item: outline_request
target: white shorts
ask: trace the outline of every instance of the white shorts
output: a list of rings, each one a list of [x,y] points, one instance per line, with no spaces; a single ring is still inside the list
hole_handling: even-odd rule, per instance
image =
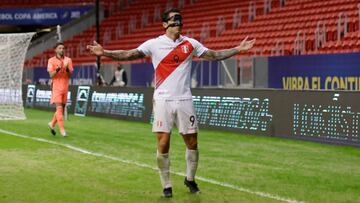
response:
[[[153,108],[154,118],[152,132],[165,132],[170,133],[172,128],[175,123],[178,128],[180,134],[184,135],[187,134],[192,134],[198,132],[198,125],[193,104],[192,99],[186,100],[153,100]]]

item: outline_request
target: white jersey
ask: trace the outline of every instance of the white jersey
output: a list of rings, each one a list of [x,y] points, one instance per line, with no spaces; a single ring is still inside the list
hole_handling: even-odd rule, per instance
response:
[[[125,72],[125,70],[123,69],[119,70],[121,71],[117,70],[114,73],[115,82],[114,80],[113,86],[120,86],[122,87],[126,85],[125,81],[123,81],[123,75]]]
[[[208,49],[195,39],[189,38],[181,35],[175,42],[164,34],[158,37],[147,41],[140,45],[137,50],[148,56],[150,56],[155,70],[154,79],[155,86],[154,97],[155,100],[159,99],[172,100],[191,99],[192,97],[190,86],[190,76],[192,64],[192,58],[194,55],[198,57],[205,53]]]

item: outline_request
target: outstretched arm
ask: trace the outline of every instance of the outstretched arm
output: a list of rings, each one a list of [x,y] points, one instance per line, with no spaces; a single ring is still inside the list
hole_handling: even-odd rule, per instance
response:
[[[111,58],[115,60],[133,60],[143,58],[146,56],[141,52],[136,49],[128,50],[104,50],[102,46],[95,41],[94,40],[93,45],[87,45],[87,49],[91,52],[91,54],[98,56],[105,56]]]
[[[239,46],[229,49],[221,50],[217,51],[211,50],[210,49],[200,56],[200,58],[203,58],[207,60],[223,60],[233,56],[241,52],[242,51],[246,51],[253,47],[254,43],[255,43],[255,39],[251,40],[247,40],[248,38],[247,36],[240,44]]]

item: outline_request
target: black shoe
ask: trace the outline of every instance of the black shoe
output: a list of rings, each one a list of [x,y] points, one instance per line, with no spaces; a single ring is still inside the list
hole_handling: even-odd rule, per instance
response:
[[[200,191],[195,181],[188,181],[187,178],[185,178],[184,183],[189,189],[191,193],[200,193]]]
[[[49,122],[48,125],[48,126],[52,135],[55,136],[56,134],[56,130],[55,132],[54,126],[53,128]]]
[[[163,197],[166,198],[171,198],[172,196],[172,188],[170,187],[171,188],[167,188],[163,189]]]

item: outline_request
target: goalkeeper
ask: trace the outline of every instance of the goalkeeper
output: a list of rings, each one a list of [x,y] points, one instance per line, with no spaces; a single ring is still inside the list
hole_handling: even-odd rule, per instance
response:
[[[57,122],[58,124],[61,135],[65,138],[67,135],[64,126],[63,116],[64,110],[67,100],[69,80],[73,72],[73,67],[71,58],[64,56],[64,51],[65,47],[63,43],[61,41],[55,45],[55,56],[51,57],[48,61],[48,65],[47,70],[52,80],[52,85],[51,83],[52,90],[52,94],[50,103],[56,105],[56,112],[55,112],[52,120],[47,124],[53,136],[56,134],[54,127]]]

